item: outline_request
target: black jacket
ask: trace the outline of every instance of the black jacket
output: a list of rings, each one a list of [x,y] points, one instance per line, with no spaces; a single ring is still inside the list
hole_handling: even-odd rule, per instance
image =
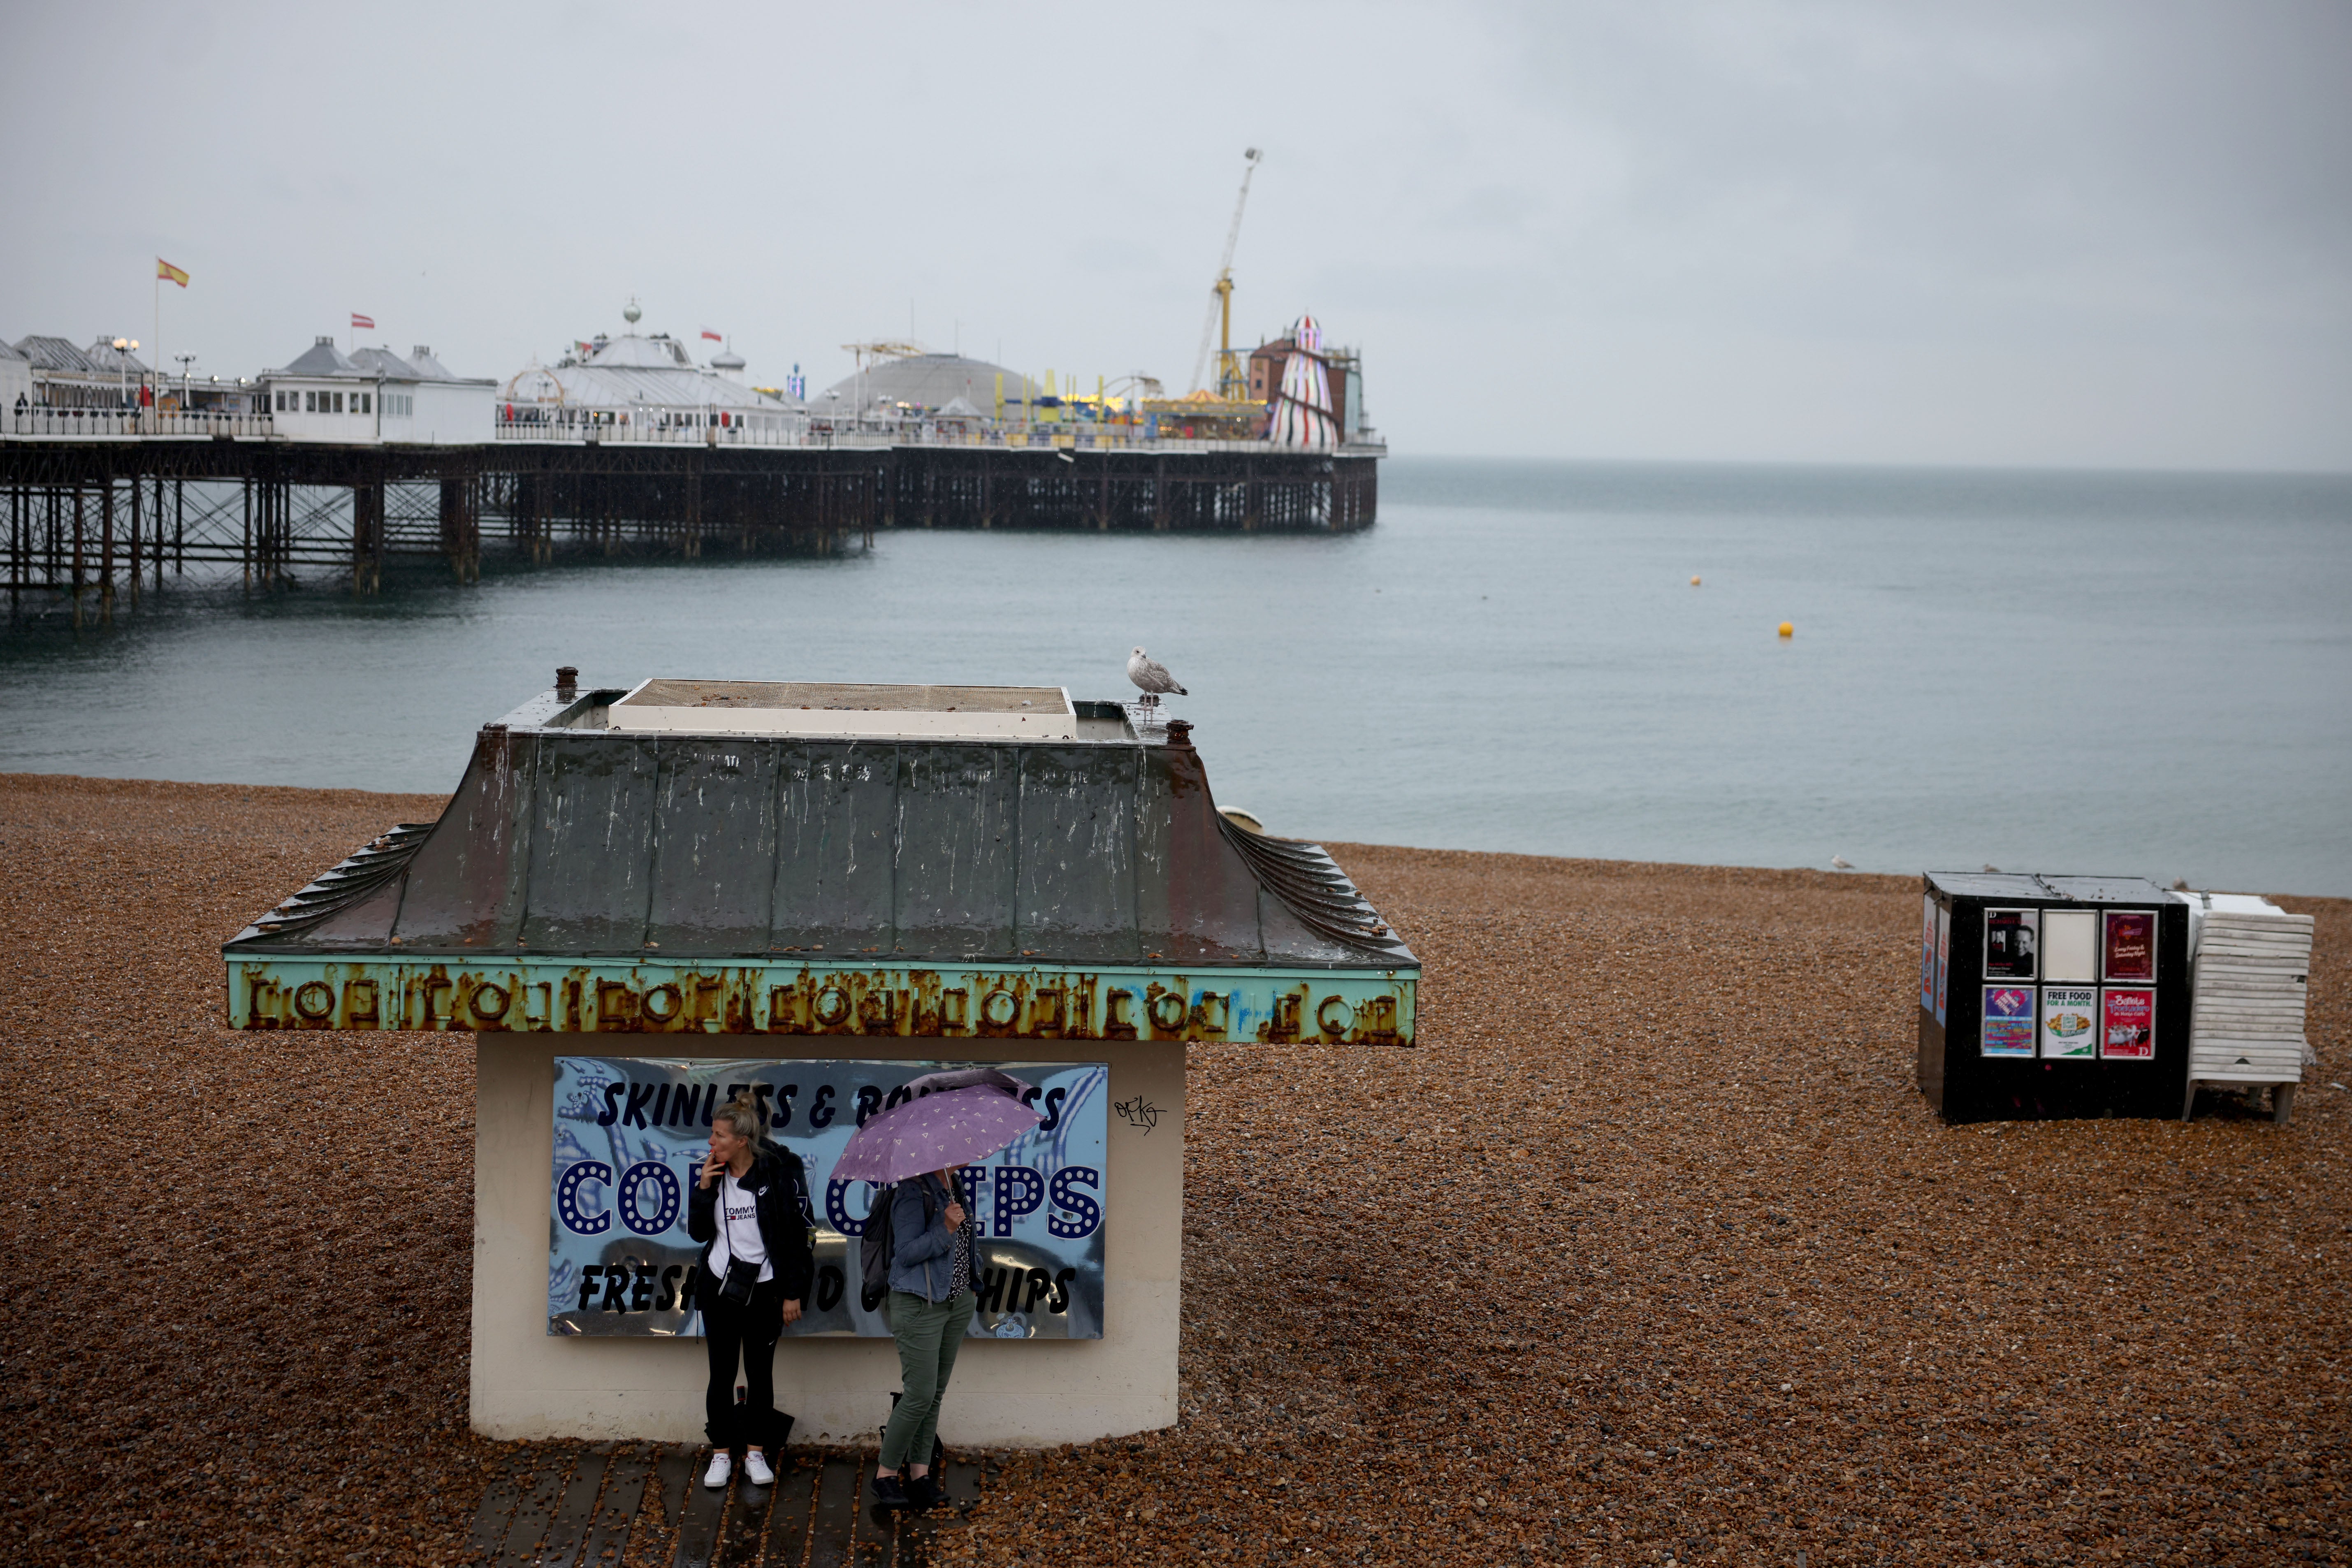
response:
[[[805,1300],[814,1273],[805,1201],[807,1192],[804,1167],[797,1155],[772,1143],[762,1143],[742,1184],[754,1192],[758,1225],[784,1300]],[[724,1177],[705,1187],[697,1180],[689,1188],[688,1227],[689,1237],[703,1243],[697,1268],[707,1268],[710,1247],[718,1235],[717,1200]]]

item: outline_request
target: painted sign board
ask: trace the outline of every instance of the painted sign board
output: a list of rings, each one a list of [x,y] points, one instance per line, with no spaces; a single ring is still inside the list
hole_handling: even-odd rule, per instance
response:
[[[903,1100],[908,1080],[969,1062],[560,1057],[555,1058],[547,1319],[549,1334],[697,1337],[703,1331],[693,1287],[701,1247],[687,1235],[688,1194],[707,1152],[711,1113],[739,1090],[750,1092],[770,1109],[772,1140],[800,1156],[807,1174],[817,1274],[803,1315],[784,1334],[889,1337],[883,1304],[863,1300],[858,1247],[874,1189],[866,1182],[834,1181],[830,1173],[852,1133],[871,1116]],[[1034,1132],[960,1173],[980,1231],[981,1256],[974,1259],[975,1336],[1019,1339],[1100,1339],[1103,1330],[1108,1073],[1104,1063],[991,1063],[1035,1088],[1028,1099],[1044,1118]]]
[[[1938,906],[1933,895],[1923,896],[1923,921],[1920,956],[1919,1003],[1923,1011],[1932,1012],[1934,1007],[1936,940]]]
[[[2095,987],[2046,985],[2041,989],[2040,1017],[2040,1057],[2049,1059],[2095,1059],[2097,1053],[2098,989]]]
[[[1937,913],[1934,1015],[1937,1026],[1947,1026],[1950,938],[1950,910],[1939,905]]]
[[[2101,994],[2100,1056],[2105,1060],[2153,1060],[2155,1052],[2154,1033],[2156,992],[2153,987],[2105,987]]]
[[[317,960],[274,955],[229,961],[229,1026],[234,1028],[880,1037],[955,1039],[1116,1039],[1411,1045],[1417,970],[1233,968],[1188,970],[1172,965],[1111,966],[1083,971],[1010,963],[923,969],[808,960],[766,963],[537,958]]]
[[[1983,986],[1979,1050],[1982,1056],[2031,1058],[2035,1055],[2037,1019],[2035,988],[2031,985],[2002,984]]]

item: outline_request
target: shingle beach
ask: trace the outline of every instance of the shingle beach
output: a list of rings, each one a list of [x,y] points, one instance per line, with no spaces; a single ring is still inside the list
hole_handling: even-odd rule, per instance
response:
[[[1009,1457],[990,1500],[940,1554],[971,1563],[2274,1563],[2347,1560],[2352,1203],[2347,1182],[2352,1037],[2352,900],[2282,899],[2317,918],[2310,1031],[2321,1059],[2284,1129],[2210,1096],[2197,1121],[1942,1126],[1913,1088],[1917,879],[1329,846],[1424,962],[1420,1046],[1411,1050],[1199,1046],[1191,1054],[1181,1425],[1140,1437]],[[476,1500],[509,1451],[466,1430],[473,1069],[470,1036],[236,1035],[222,1027],[221,940],[393,822],[432,820],[439,797],[0,775],[0,1068],[13,1289],[0,1353],[7,1416],[0,1563],[458,1563]],[[791,1344],[778,1355],[779,1401],[792,1403]]]

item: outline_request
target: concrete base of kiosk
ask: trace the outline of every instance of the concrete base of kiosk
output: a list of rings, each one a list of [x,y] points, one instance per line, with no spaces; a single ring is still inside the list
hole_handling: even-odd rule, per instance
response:
[[[973,1061],[972,1042],[852,1037],[482,1034],[478,1037],[475,1217],[469,1413],[474,1431],[494,1439],[701,1441],[707,1363],[701,1339],[552,1336],[546,1331],[553,1058],[561,1054],[772,1058],[803,1044],[806,1057]],[[1183,1205],[1184,1047],[1181,1042],[1012,1041],[1020,1060],[1108,1061],[1112,1103],[1142,1100],[1160,1112],[1151,1127],[1115,1115],[1109,1121],[1104,1338],[1073,1342],[966,1341],[940,1422],[949,1446],[1044,1446],[1139,1432],[1176,1423]],[[894,1345],[887,1339],[784,1338],[775,1354],[777,1404],[795,1416],[794,1442],[852,1444],[873,1440],[900,1381]]]

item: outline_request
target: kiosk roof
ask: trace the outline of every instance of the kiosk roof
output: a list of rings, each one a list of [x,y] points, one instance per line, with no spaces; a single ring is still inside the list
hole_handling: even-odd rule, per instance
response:
[[[1418,970],[1418,961],[1320,847],[1251,834],[1218,814],[1187,725],[1138,726],[1117,703],[1071,703],[1055,689],[903,688],[902,719],[929,716],[940,693],[1015,693],[973,705],[991,720],[1055,705],[1081,731],[1073,737],[729,733],[744,705],[720,704],[711,731],[614,727],[625,690],[551,691],[482,731],[459,790],[437,823],[398,828],[329,871],[226,943],[224,956],[481,961],[495,956],[742,962],[798,953],[894,965],[983,961],[1059,966],[1181,963],[1196,970],[1235,968]],[[711,696],[714,683],[653,683],[637,693]],[[884,709],[871,688],[837,688],[862,713]],[[774,686],[759,695],[803,695],[819,689]]]

